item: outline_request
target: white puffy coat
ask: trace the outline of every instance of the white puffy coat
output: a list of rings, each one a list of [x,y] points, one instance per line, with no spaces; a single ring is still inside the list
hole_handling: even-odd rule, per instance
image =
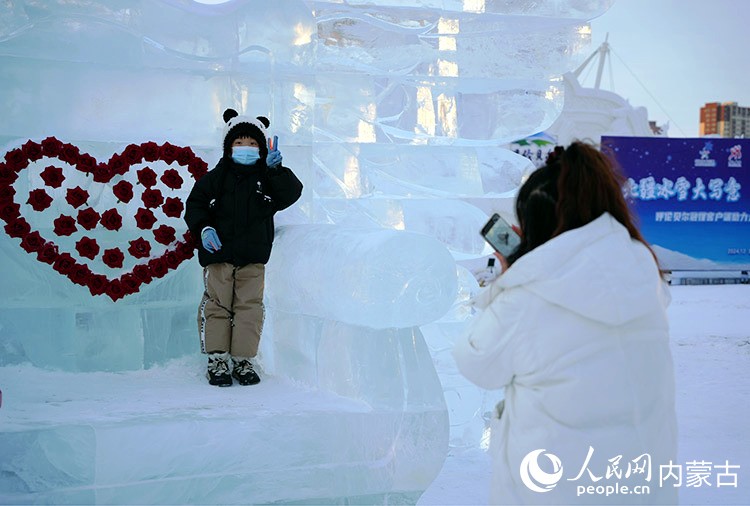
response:
[[[484,310],[473,319],[467,333],[455,345],[454,356],[461,373],[486,390],[505,388],[504,413],[493,421],[490,450],[493,462],[490,502],[501,504],[655,504],[677,503],[677,489],[672,486],[659,487],[660,466],[676,460],[676,423],[673,374],[666,310],[670,298],[651,254],[644,245],[631,239],[626,229],[607,213],[583,227],[568,231],[522,257],[477,297],[476,305]],[[596,487],[629,487],[648,485],[651,493],[599,495]],[[547,492],[532,491],[521,479],[522,461],[531,484]],[[651,480],[634,471],[637,463],[644,470],[650,456]],[[579,476],[591,448],[593,452],[586,470]],[[523,459],[534,450],[545,450],[535,458]],[[560,458],[558,468],[546,453]]]

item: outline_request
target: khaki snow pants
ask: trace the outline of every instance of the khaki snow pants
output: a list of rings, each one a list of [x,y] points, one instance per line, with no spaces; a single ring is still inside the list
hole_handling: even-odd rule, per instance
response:
[[[211,264],[204,268],[204,293],[198,310],[198,326],[202,353],[228,352],[235,357],[255,357],[258,350],[263,324],[264,314],[263,298],[265,265],[261,264],[250,264],[243,267],[237,267],[227,263]]]

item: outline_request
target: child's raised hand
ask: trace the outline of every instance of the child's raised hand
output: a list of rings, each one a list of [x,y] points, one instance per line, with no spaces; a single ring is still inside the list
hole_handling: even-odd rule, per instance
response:
[[[274,136],[273,139],[268,139],[268,146],[269,150],[268,154],[266,158],[266,165],[270,168],[274,168],[281,165],[282,160],[282,156],[278,148],[278,136]]]

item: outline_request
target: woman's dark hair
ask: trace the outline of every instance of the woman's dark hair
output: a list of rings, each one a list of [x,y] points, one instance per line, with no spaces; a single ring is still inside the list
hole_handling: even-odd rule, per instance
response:
[[[632,238],[641,242],[648,248],[658,265],[656,256],[641,234],[624,197],[622,188],[625,180],[611,160],[593,146],[580,142],[574,142],[568,148],[556,147],[547,159],[546,165],[534,172],[520,188],[516,202],[516,212],[523,234],[521,243],[515,252],[507,258],[509,265],[525,254],[552,238],[570,230],[584,226],[607,212],[626,228]]]

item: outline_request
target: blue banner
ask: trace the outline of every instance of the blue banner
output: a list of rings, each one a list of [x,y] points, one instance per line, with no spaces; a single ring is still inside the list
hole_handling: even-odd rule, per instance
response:
[[[670,269],[718,269],[747,268],[750,262],[750,159],[743,163],[742,152],[750,153],[750,139],[707,138],[624,137],[602,136],[602,150],[614,157],[627,179],[625,194],[639,217],[641,229],[647,241],[654,246],[663,268]]]

